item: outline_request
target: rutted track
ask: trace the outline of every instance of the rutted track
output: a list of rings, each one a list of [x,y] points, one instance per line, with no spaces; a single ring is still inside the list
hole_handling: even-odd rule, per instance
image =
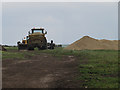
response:
[[[3,71],[2,69],[3,78],[2,85],[3,83],[3,88],[79,88],[80,84],[80,82],[76,80],[75,79],[79,73],[78,70],[78,63],[79,65],[77,58],[73,56],[69,56],[55,57],[49,54],[41,53],[41,54],[34,56],[27,60],[19,60],[9,59],[3,60]]]

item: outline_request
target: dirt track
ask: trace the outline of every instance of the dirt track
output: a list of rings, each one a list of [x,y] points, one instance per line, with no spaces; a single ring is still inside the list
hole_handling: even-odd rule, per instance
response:
[[[35,55],[37,56],[30,57],[30,59],[26,60],[11,60],[9,59],[3,60],[3,69],[2,67],[3,73],[3,78],[2,85],[3,83],[3,88],[79,88],[80,86],[80,82],[77,80],[74,79],[77,78],[78,73],[78,63],[79,65],[77,58],[73,56],[67,56],[59,57],[55,57],[49,54],[42,53],[39,55]]]

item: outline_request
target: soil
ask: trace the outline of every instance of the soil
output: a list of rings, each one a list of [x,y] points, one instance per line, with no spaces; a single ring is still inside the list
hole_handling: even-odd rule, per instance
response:
[[[77,78],[79,74],[78,67],[79,62],[77,58],[74,56],[69,56],[55,57],[49,54],[42,53],[39,55],[33,56],[28,59],[29,60],[25,60],[9,59],[3,60],[2,65],[2,84],[3,88],[80,88],[80,81],[75,78]],[[27,55],[26,57],[28,57]]]
[[[7,51],[1,44],[0,46],[0,51]]]
[[[88,36],[85,36],[83,37],[70,45],[65,48],[65,49],[72,50],[86,50],[84,49],[91,50],[99,50],[97,49],[106,50],[118,50],[118,47],[119,47],[120,47],[120,45],[118,46],[118,41],[119,40],[110,40],[102,39],[100,40],[92,38]]]

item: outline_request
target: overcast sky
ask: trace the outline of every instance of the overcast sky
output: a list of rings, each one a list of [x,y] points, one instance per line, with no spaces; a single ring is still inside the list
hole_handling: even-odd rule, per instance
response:
[[[27,34],[30,29],[34,27],[44,27],[47,32],[46,36],[48,41],[52,39],[55,43],[66,44],[70,44],[79,39],[82,37],[87,35],[97,39],[102,39],[117,40],[118,38],[118,7],[117,2],[111,2],[104,3],[106,2],[98,3],[93,2],[87,3],[89,2],[83,3],[82,2],[76,3],[64,3],[56,3],[50,2],[52,3],[45,2],[47,3],[37,2],[36,3],[30,2],[21,2],[17,3],[3,3],[2,6],[2,44],[16,45],[17,40],[22,40]]]

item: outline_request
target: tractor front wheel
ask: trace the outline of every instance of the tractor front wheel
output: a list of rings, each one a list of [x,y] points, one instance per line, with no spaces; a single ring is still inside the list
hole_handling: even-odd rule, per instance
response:
[[[28,46],[28,50],[34,50],[34,47],[30,46]]]

